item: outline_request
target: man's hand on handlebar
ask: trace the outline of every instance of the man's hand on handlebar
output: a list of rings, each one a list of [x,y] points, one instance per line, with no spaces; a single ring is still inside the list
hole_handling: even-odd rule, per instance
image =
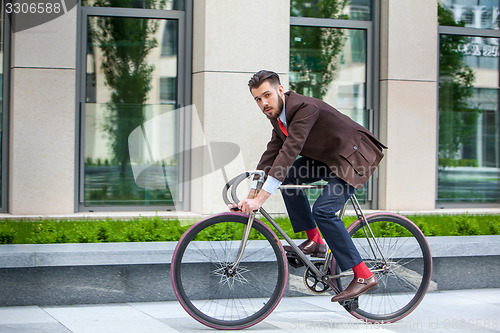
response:
[[[233,203],[229,205],[228,206],[229,210],[235,212],[240,211],[248,214],[252,212],[257,211],[262,205],[255,199],[245,199],[239,202],[239,204]]]
[[[241,209],[238,204],[237,204],[233,202],[229,205],[228,206],[229,210],[234,212],[241,211]],[[249,193],[247,197],[247,199],[254,199],[256,196],[256,190],[252,188]],[[241,202],[240,203],[241,205]]]
[[[256,211],[260,209],[260,208],[264,203],[270,195],[269,193],[263,190],[259,191],[257,196],[255,196],[256,193],[254,189],[251,189],[250,194],[249,192],[248,198],[241,201],[237,204],[233,203],[228,206],[231,211],[236,211],[240,210],[244,213],[249,214]]]
[[[244,213],[249,214],[255,211],[256,211],[262,206],[263,202],[261,203],[257,198],[253,199],[245,199],[241,201],[238,205],[239,209]]]
[[[233,202],[233,203],[228,205],[229,210],[235,212],[239,211],[240,210],[237,204]]]

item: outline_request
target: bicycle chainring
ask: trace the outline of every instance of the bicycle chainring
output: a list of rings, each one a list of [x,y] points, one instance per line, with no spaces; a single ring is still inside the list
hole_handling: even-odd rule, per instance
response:
[[[304,273],[304,283],[307,289],[311,291],[312,292],[319,294],[324,293],[331,289],[330,286],[320,279],[316,277],[314,273],[312,272],[310,268],[307,268]],[[322,271],[324,263],[324,261],[319,261],[313,263],[318,270]]]

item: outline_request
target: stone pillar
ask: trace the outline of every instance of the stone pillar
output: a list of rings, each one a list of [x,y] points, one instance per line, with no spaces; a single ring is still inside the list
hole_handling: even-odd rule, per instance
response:
[[[244,171],[254,169],[271,135],[271,126],[250,95],[247,84],[252,74],[262,69],[272,70],[280,74],[286,86],[288,80],[289,58],[289,0],[265,1],[196,0],[194,4],[193,59],[193,100],[197,113],[193,120],[192,147],[197,147],[209,142],[228,142],[236,144],[240,149],[239,156],[224,168],[224,173],[220,169],[212,173],[202,172],[206,175],[191,182],[191,210],[200,213],[220,212],[225,209],[221,199],[221,191],[226,178],[231,178]],[[193,174],[199,174],[201,169],[211,170],[210,156],[195,156],[192,162]],[[281,195],[276,195],[273,199],[280,206]],[[245,189],[240,196],[246,196]],[[274,206],[272,201],[268,207]]]
[[[61,214],[74,212],[75,184],[75,120],[76,16],[77,9],[73,8],[68,13],[41,25],[12,34],[10,125],[9,190],[9,212],[13,214]]]
[[[386,157],[380,167],[379,209],[400,210],[407,209],[412,210],[431,209],[435,208],[436,193],[437,145],[437,113],[438,43],[437,0],[401,0],[395,1],[381,0],[380,57],[380,137],[388,146]]]

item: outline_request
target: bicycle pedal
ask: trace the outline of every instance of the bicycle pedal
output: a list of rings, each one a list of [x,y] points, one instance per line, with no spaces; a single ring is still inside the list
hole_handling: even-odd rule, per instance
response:
[[[304,266],[304,264],[300,258],[294,253],[290,252],[286,252],[286,255],[289,265],[295,268],[298,268]]]
[[[317,252],[317,253],[304,254],[307,256],[309,256],[313,258],[325,258],[326,256],[326,254],[325,253],[321,253]],[[287,257],[290,256],[290,257],[299,258],[297,254],[295,252],[289,251],[285,251]]]
[[[357,298],[344,300],[339,302],[339,304],[345,308],[348,312],[352,312],[359,308],[359,298],[357,297],[355,297]]]

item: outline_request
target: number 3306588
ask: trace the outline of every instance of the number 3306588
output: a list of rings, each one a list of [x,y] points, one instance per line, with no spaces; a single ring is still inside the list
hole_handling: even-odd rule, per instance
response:
[[[23,13],[21,14],[52,14],[54,13],[59,14],[62,10],[60,3],[49,3],[51,2],[43,3],[29,3],[26,2],[22,3],[7,3],[5,8],[7,15],[12,13],[17,14]]]

